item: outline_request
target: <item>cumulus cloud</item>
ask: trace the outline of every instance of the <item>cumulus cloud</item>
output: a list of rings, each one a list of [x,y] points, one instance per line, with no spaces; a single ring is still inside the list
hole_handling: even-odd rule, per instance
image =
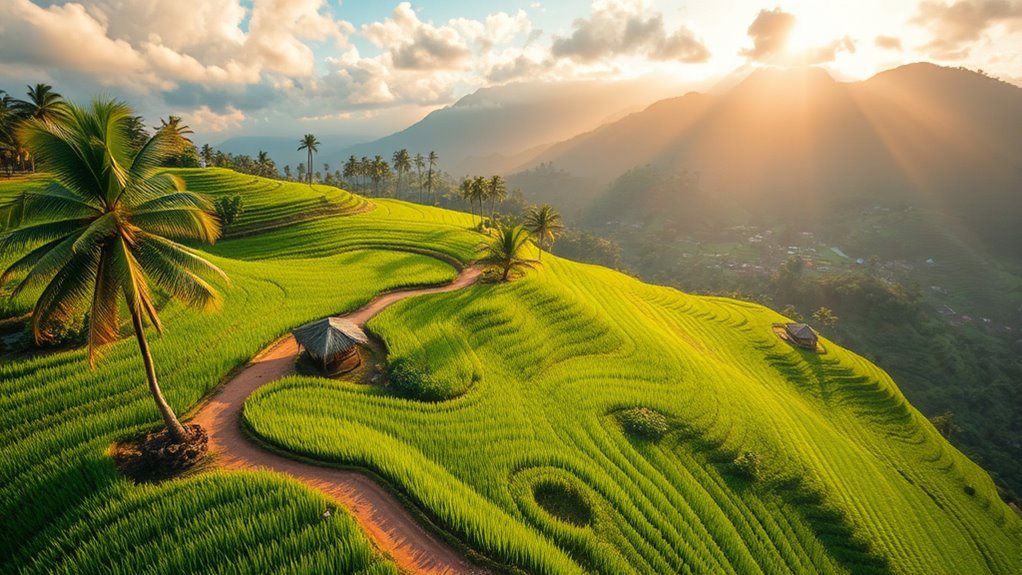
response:
[[[928,1],[921,2],[912,22],[926,28],[931,32],[932,40],[922,48],[935,58],[948,60],[961,59],[968,55],[973,44],[980,39],[987,30],[997,25],[1004,24],[1017,28],[1022,24],[1022,2],[1003,0],[960,0],[951,3]]]
[[[464,68],[472,54],[463,35],[453,26],[437,26],[420,21],[408,2],[402,2],[393,12],[392,16],[381,22],[372,23],[362,27],[362,35],[377,46],[388,49],[391,60],[397,68],[413,70],[447,70]]]
[[[204,105],[196,109],[181,114],[183,122],[195,130],[207,133],[215,133],[234,128],[240,127],[246,118],[244,113],[232,107],[228,107],[224,113],[218,113]]]
[[[902,51],[903,49],[901,39],[896,37],[883,35],[878,35],[875,39],[875,46],[885,50]]]
[[[790,35],[796,24],[797,20],[794,15],[786,12],[779,8],[771,10],[761,10],[747,30],[747,35],[753,40],[753,47],[741,50],[740,54],[752,60],[765,62],[769,61],[785,52]]]
[[[850,36],[835,39],[824,45],[802,47],[794,49],[789,45],[791,36],[797,24],[796,16],[779,8],[771,10],[762,9],[747,30],[747,34],[752,41],[752,47],[740,50],[739,54],[753,61],[776,64],[792,64],[813,65],[834,61],[840,52],[854,53],[856,49],[856,42]]]
[[[555,58],[568,58],[580,63],[586,64],[621,55],[642,55],[654,60],[674,60],[689,63],[706,62],[711,54],[696,34],[682,26],[668,35],[661,12],[647,15],[642,1],[605,0],[594,2],[590,17],[575,20],[573,33],[567,37],[555,37],[550,51]]]

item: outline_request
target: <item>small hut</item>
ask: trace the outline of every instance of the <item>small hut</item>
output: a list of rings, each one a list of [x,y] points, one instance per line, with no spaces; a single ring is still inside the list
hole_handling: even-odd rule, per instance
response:
[[[791,342],[798,346],[807,349],[816,350],[818,342],[818,336],[811,327],[804,323],[786,323],[784,327],[785,332]]]
[[[328,317],[302,326],[294,330],[293,334],[297,342],[313,360],[319,363],[324,371],[339,371],[346,365],[357,366],[360,360],[358,353],[358,346],[367,344],[368,340],[364,332],[356,324],[342,318]]]

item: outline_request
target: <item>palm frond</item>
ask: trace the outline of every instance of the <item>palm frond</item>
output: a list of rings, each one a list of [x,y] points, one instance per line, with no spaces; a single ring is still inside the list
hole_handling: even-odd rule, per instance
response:
[[[18,138],[39,160],[39,166],[51,174],[55,180],[66,188],[82,196],[91,198],[98,203],[104,203],[104,198],[101,191],[105,189],[105,182],[96,166],[90,159],[90,151],[81,138],[75,137],[74,123],[80,123],[83,112],[79,107],[71,105],[69,109],[67,122],[72,124],[66,127],[49,124],[36,119],[31,119],[22,123],[18,130]]]
[[[162,237],[153,235],[143,232],[139,232],[137,241],[135,245],[135,252],[140,254],[144,251],[150,250],[159,253],[161,257],[195,274],[220,277],[225,283],[230,284],[230,280],[226,273],[217,266],[187,247]]]
[[[92,286],[96,276],[96,269],[99,259],[99,250],[92,250],[74,254],[54,276],[42,293],[37,301],[33,311],[32,324],[33,334],[36,341],[41,342],[43,334],[42,328],[52,320],[65,321],[85,312],[89,307]]]
[[[132,253],[127,241],[122,237],[118,237],[113,243],[111,262],[111,273],[117,274],[120,279],[122,290],[129,309],[140,317],[147,317],[158,332],[162,334],[163,328],[153,303],[144,272]]]
[[[46,279],[62,267],[71,254],[71,247],[78,236],[75,233],[70,236],[63,237],[44,244],[34,249],[27,254],[10,264],[0,275],[0,287],[5,284],[16,276],[23,273],[30,274],[36,271]],[[19,287],[17,291],[23,290],[27,286]],[[46,262],[53,262],[49,265],[45,265]],[[64,247],[59,246],[66,243]]]
[[[24,249],[41,242],[48,242],[58,238],[65,237],[81,229],[90,223],[91,219],[83,218],[49,222],[18,228],[0,234],[0,257],[15,255]]]
[[[116,246],[111,243],[104,246],[97,265],[97,269],[89,320],[88,345],[88,358],[91,366],[95,366],[95,361],[100,357],[102,346],[118,339],[120,325],[119,300],[122,289],[120,276],[112,269]]]
[[[139,214],[132,214],[129,220],[132,225],[148,233],[163,236],[177,240],[198,240],[208,243],[213,243],[220,237],[220,225],[216,217],[203,209],[195,208],[167,208],[158,210],[152,210]]]

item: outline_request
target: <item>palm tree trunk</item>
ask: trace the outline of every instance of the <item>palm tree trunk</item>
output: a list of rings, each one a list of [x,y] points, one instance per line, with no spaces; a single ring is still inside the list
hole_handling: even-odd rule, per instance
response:
[[[137,311],[132,308],[131,313],[133,326],[142,356],[150,391],[164,420],[168,432],[175,443],[184,443],[187,439],[186,432],[163,395],[158,384],[153,362],[144,332],[144,327]]]

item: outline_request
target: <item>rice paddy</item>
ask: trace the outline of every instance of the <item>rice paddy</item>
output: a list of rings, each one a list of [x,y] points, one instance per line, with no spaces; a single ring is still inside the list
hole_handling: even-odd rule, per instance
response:
[[[318,378],[294,377],[263,387],[245,405],[245,424],[264,441],[325,463],[366,468],[381,476],[448,532],[496,562],[531,573],[1009,573],[1022,565],[1022,522],[1000,501],[988,476],[941,438],[880,369],[828,341],[824,355],[802,353],[775,338],[769,326],[781,316],[765,308],[726,299],[696,297],[645,284],[609,270],[544,256],[543,268],[512,284],[484,285],[402,301],[373,319],[367,327],[386,342],[391,358],[422,366],[444,391],[440,401],[415,401],[380,389]],[[158,485],[136,485],[118,476],[107,450],[113,441],[159,426],[132,340],[117,342],[93,372],[79,349],[2,361],[0,370],[0,572],[115,573],[198,572],[395,572],[343,510],[323,521],[324,497],[272,473],[207,473]],[[236,236],[208,250],[230,277],[221,311],[201,315],[170,304],[162,312],[168,334],[151,342],[164,393],[178,412],[187,413],[229,373],[288,330],[307,321],[356,308],[387,289],[450,281],[478,243],[469,215],[385,200],[367,201],[336,189],[272,182],[219,170],[182,170],[191,190],[244,196],[246,205]],[[743,453],[755,453],[759,464],[751,476],[735,463]],[[621,413],[644,414],[636,428]]]

